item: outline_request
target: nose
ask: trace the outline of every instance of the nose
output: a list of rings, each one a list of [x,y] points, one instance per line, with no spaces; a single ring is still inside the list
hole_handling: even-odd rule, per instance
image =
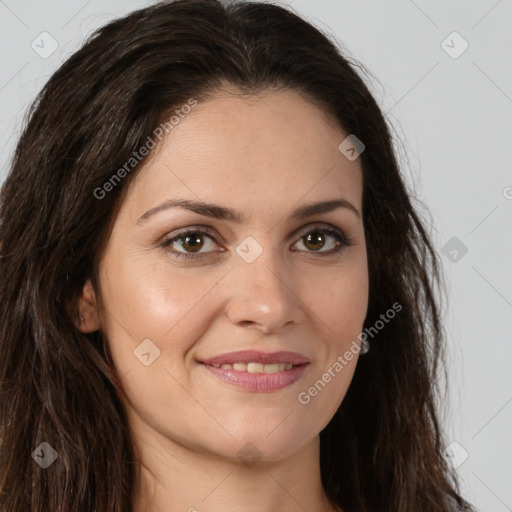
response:
[[[250,264],[242,259],[237,260],[230,276],[229,286],[231,297],[227,306],[227,316],[234,325],[253,328],[266,334],[279,333],[301,323],[305,317],[304,304],[300,297],[300,284],[297,280],[293,269],[287,268],[280,257],[271,250],[265,249],[259,257]]]

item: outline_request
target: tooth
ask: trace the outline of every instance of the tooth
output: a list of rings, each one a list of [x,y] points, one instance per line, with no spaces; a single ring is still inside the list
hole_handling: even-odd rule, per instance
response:
[[[251,362],[246,363],[240,362],[230,364],[213,364],[211,365],[218,368],[227,369],[233,369],[237,371],[252,373],[268,373],[268,374],[280,372],[292,369],[294,365],[291,363],[269,363],[267,364]]]
[[[277,373],[279,370],[279,364],[277,363],[273,363],[271,364],[265,364],[263,369],[264,371],[264,373]]]
[[[263,373],[263,369],[264,365],[260,363],[249,362],[247,365],[247,371],[250,373]]]

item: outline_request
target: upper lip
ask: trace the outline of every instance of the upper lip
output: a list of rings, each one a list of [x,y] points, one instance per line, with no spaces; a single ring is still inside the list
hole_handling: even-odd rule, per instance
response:
[[[255,350],[243,350],[245,351],[240,351],[223,354],[199,361],[205,364],[213,364],[217,365],[239,363],[248,363],[250,362],[266,364],[279,363],[289,363],[297,365],[309,363],[308,359],[300,354],[289,351],[266,352]]]

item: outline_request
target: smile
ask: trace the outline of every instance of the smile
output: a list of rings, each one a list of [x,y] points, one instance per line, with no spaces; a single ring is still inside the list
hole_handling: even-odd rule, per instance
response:
[[[275,392],[288,387],[292,385],[299,380],[311,363],[306,363],[295,365],[291,363],[273,363],[267,364],[248,362],[250,363],[216,364],[210,364],[202,363],[201,366],[208,371],[208,374],[213,376],[222,382],[246,392],[261,393]]]

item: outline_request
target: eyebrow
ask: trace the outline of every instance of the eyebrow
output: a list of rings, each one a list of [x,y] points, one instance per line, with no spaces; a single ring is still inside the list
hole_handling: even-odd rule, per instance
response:
[[[186,209],[204,216],[222,220],[227,220],[239,223],[245,222],[246,218],[239,212],[233,209],[225,207],[215,204],[189,200],[184,199],[180,200],[173,200],[171,199],[145,212],[138,220],[136,224],[140,224],[151,216],[168,209],[179,207]],[[316,215],[330,212],[339,208],[345,208],[351,211],[360,217],[360,213],[354,205],[345,199],[331,200],[303,205],[292,212],[291,217],[294,220],[301,220]]]

